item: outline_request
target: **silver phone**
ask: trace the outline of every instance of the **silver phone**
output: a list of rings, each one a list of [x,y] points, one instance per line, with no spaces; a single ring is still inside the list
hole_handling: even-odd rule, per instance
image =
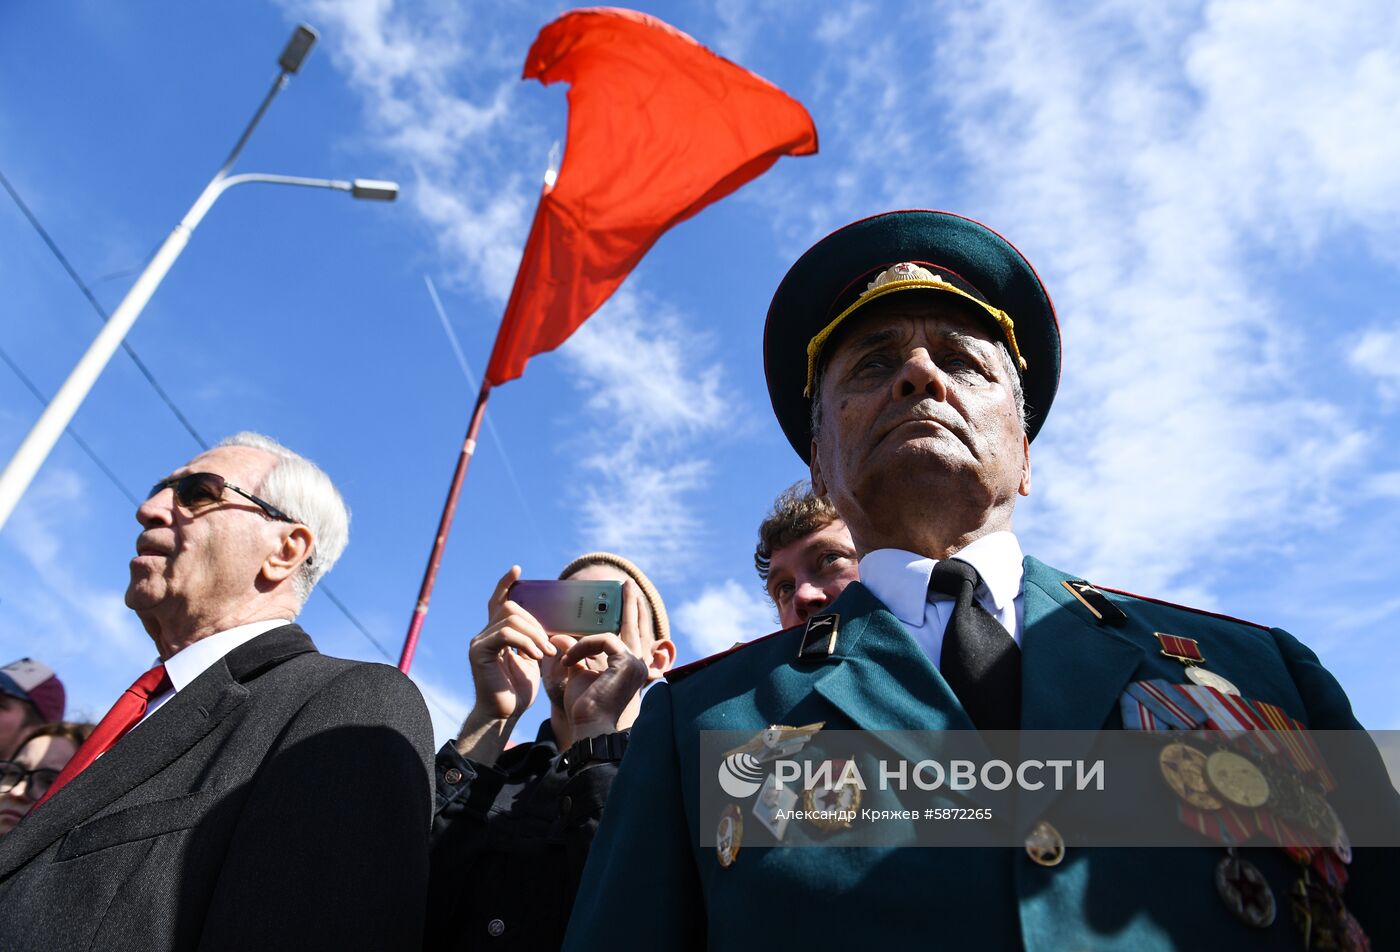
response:
[[[590,634],[620,631],[623,583],[615,580],[569,580],[519,580],[512,585],[508,597],[534,616],[546,631],[574,634]]]

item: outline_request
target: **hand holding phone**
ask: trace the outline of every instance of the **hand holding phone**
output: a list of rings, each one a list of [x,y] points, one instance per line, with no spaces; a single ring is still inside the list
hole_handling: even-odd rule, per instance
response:
[[[546,655],[555,655],[557,651],[543,626],[528,612],[508,597],[521,572],[520,566],[513,566],[499,581],[488,603],[489,617],[487,626],[471,640],[468,654],[476,696],[473,717],[479,720],[516,720],[533,702],[538,692],[540,681],[539,661]]]
[[[596,633],[573,640],[559,635],[551,639],[561,652],[558,663],[570,670],[564,688],[563,702],[573,728],[575,741],[617,731],[620,717],[647,681],[648,667],[643,654],[641,633],[645,618],[642,605],[642,594],[634,582],[622,584],[619,627],[617,633]]]

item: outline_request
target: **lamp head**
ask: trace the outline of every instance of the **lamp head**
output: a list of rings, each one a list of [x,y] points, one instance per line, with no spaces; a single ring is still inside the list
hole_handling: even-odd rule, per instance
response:
[[[286,74],[296,74],[298,70],[316,42],[318,38],[317,32],[307,24],[298,25],[279,59],[279,66]]]

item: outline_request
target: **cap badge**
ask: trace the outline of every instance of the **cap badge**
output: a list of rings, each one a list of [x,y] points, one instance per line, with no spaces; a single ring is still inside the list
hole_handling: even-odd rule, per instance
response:
[[[867,284],[866,291],[868,292],[891,282],[920,280],[943,284],[947,283],[942,277],[917,264],[910,262],[903,262],[894,265],[878,274],[872,281]]]

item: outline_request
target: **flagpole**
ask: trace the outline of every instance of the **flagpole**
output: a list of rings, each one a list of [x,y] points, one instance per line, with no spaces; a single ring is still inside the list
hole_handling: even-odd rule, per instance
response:
[[[428,562],[398,664],[398,669],[407,674],[410,668],[424,622],[447,538],[451,528],[465,475],[476,448],[479,430],[482,423],[491,387],[490,379],[483,379],[481,386],[440,519],[435,540]]]

